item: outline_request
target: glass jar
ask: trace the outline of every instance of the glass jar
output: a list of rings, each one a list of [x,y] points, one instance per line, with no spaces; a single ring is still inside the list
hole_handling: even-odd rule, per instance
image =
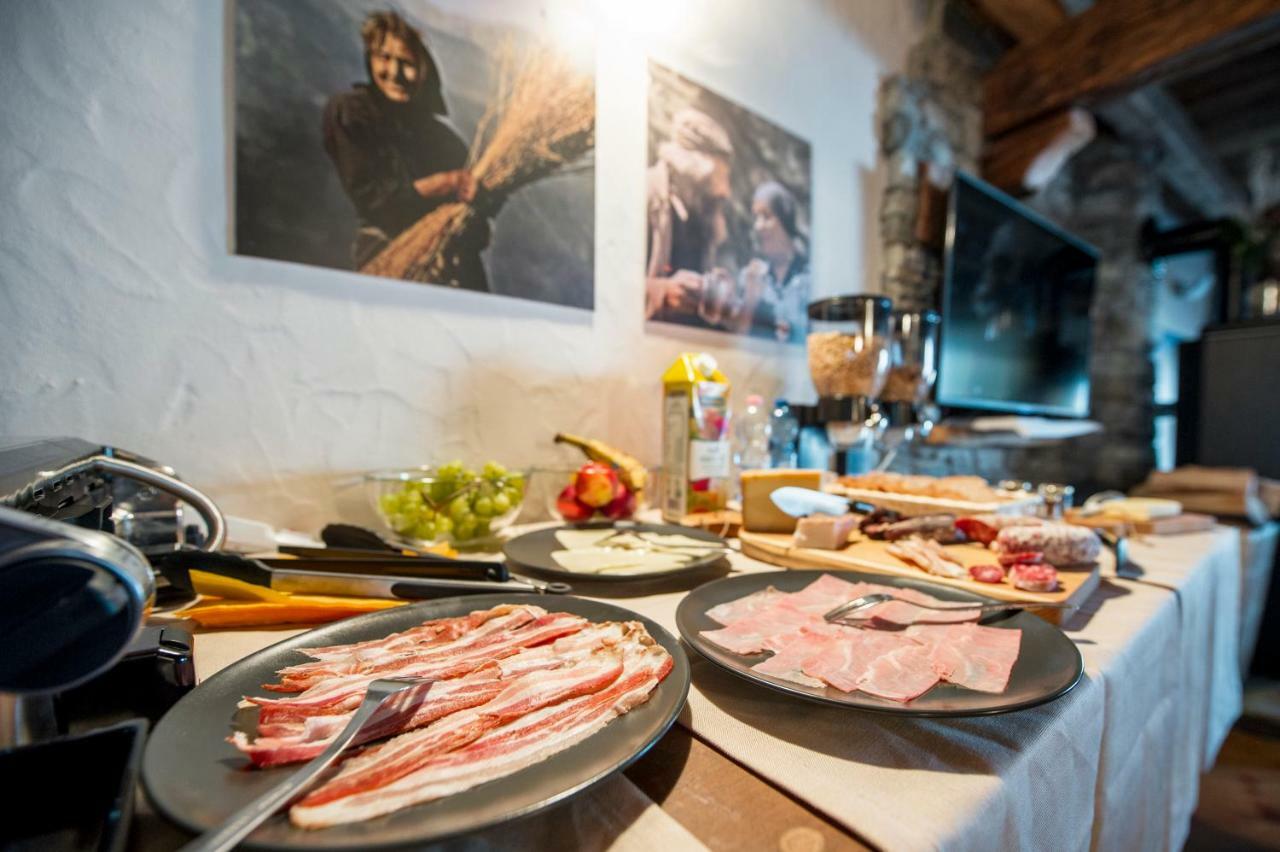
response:
[[[926,401],[937,377],[937,359],[940,316],[936,311],[894,311],[891,318],[892,340],[890,347],[890,367],[880,399],[884,402],[903,402],[915,404]]]
[[[810,327],[807,339],[808,358],[812,381],[820,397],[859,397],[874,401],[881,393],[889,368],[889,349],[892,302],[888,297],[860,295],[832,297],[811,303],[808,309]]]

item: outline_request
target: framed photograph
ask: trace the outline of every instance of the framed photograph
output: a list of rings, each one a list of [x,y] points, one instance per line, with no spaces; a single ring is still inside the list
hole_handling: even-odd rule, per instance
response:
[[[510,0],[238,0],[235,5],[234,251],[239,254],[355,271],[373,276],[494,293],[588,309],[593,308],[595,85],[592,51],[578,56],[547,31],[541,3]]]
[[[804,341],[810,289],[811,155],[808,143],[759,115],[652,61],[650,71],[646,208],[647,234],[645,313],[647,319],[790,342]]]

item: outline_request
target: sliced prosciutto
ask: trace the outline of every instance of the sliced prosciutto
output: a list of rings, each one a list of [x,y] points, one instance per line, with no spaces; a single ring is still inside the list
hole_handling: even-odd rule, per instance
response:
[[[804,627],[822,623],[821,617],[793,608],[784,600],[777,604],[719,630],[701,632],[703,638],[732,652],[744,655],[758,653],[766,649],[773,638],[781,634],[795,633]]]
[[[623,655],[623,673],[604,689],[539,709],[492,729],[464,747],[423,760],[414,771],[390,780],[368,775],[354,784],[352,778],[360,771],[353,759],[336,777],[290,809],[290,819],[296,826],[313,829],[359,821],[456,793],[525,768],[590,736],[616,717],[647,701],[653,690],[672,668],[671,656],[659,646],[652,644],[629,647]],[[368,752],[360,760],[380,761],[384,752],[394,752],[402,736]]]
[[[715,606],[707,611],[706,615],[718,623],[726,626],[730,624],[747,618],[773,605],[786,594],[771,586],[741,598]]]
[[[837,642],[847,628],[826,626],[825,629],[816,628],[805,628],[789,642],[767,659],[751,667],[753,671],[787,681],[818,688],[826,686],[822,680],[804,671],[804,665],[824,653],[829,643]]]
[[[1020,650],[1021,631],[967,624],[930,627],[916,626],[905,631],[928,648],[933,669],[945,681],[977,691],[992,693],[999,693],[1005,691]]]
[[[858,691],[898,702],[910,702],[943,681],[979,691],[1003,692],[1020,649],[1021,630],[989,628],[970,623],[978,618],[978,611],[956,601],[954,612],[921,609],[912,603],[948,607],[948,603],[914,589],[861,582],[853,583],[825,575],[794,594],[769,589],[716,607],[717,621],[728,621],[723,628],[702,632],[702,637],[736,654],[751,655],[769,651],[773,654],[752,666],[754,672],[811,687],[829,686],[844,692]],[[883,592],[900,598],[859,612],[857,626],[825,623],[822,614],[860,596]]]

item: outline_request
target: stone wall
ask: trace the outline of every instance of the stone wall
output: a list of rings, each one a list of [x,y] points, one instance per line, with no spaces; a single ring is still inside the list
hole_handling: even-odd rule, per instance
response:
[[[1150,328],[1153,306],[1153,285],[1149,265],[1140,258],[1138,236],[1141,224],[1158,203],[1158,185],[1150,167],[1135,150],[1105,133],[1077,154],[1028,204],[1099,249],[1100,257],[1092,316],[1091,417],[1104,425],[1104,435],[1051,445],[971,448],[910,446],[899,453],[892,468],[932,474],[975,472],[993,480],[1008,478],[1075,483],[1082,493],[1103,488],[1129,488],[1154,467],[1154,372]],[[955,168],[978,175],[982,142],[981,79],[996,53],[956,4],[940,0],[934,5],[925,37],[910,51],[906,73],[882,81],[878,133],[890,176],[880,210],[883,266],[880,285],[899,308],[937,308],[942,272],[941,253],[916,240],[922,180],[947,188]]]

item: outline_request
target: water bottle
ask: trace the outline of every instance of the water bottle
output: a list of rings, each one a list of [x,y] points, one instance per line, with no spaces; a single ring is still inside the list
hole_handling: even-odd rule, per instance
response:
[[[771,421],[771,412],[766,408],[762,396],[753,393],[746,398],[746,407],[736,423],[735,432],[734,460],[738,471],[767,468],[771,467],[770,439],[772,430]]]
[[[798,449],[799,423],[797,417],[792,413],[789,405],[785,400],[779,399],[775,403],[771,419],[770,454],[772,467],[783,469],[795,469],[798,463]]]

